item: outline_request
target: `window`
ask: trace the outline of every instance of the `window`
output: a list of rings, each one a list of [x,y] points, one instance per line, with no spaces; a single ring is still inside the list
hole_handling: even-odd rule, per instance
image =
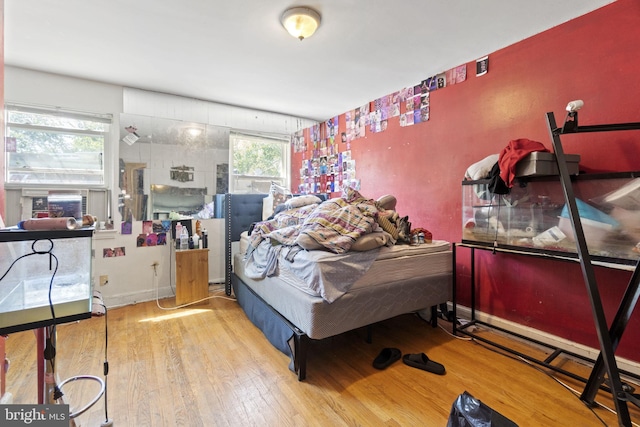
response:
[[[83,187],[103,187],[105,183],[105,141],[109,132],[111,121],[111,115],[99,115],[13,105],[6,105],[6,170],[5,183],[10,186],[14,184],[20,186],[27,185],[65,186],[70,185]]]
[[[285,137],[281,139],[274,137],[236,133],[231,133],[230,142],[232,170],[230,182],[230,191],[236,193],[268,193],[272,181],[288,188],[290,180],[289,175],[289,154],[290,148],[289,139]]]

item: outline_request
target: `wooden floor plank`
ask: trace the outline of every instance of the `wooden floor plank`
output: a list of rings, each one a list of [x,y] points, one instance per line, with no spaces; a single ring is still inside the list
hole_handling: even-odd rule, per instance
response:
[[[374,325],[372,344],[365,343],[366,330],[362,329],[324,340],[311,342],[306,380],[302,382],[287,368],[289,359],[273,347],[244,314],[235,301],[217,297],[206,303],[177,310],[161,310],[155,301],[108,310],[109,340],[108,415],[118,426],[245,426],[249,425],[368,426],[446,425],[452,403],[460,393],[467,391],[521,426],[578,425],[582,426],[617,425],[617,416],[601,408],[589,409],[573,394],[548,375],[549,371],[499,353],[478,342],[454,337],[445,330],[451,325],[441,321],[442,328],[434,328],[415,315],[405,315]],[[105,318],[93,318],[58,326],[56,366],[59,380],[76,375],[93,375],[103,378]],[[33,331],[11,334],[7,341],[7,352],[12,364],[7,375],[7,391],[13,394],[13,403],[37,403],[35,339]],[[423,352],[446,367],[446,375],[440,376],[410,367],[399,361],[382,371],[374,369],[371,362],[384,347],[398,347],[403,354]],[[104,398],[75,420],[78,426],[96,426],[105,420]],[[95,384],[74,384],[71,400],[95,394]],[[570,360],[560,360],[565,366],[587,376],[589,368]],[[542,350],[498,335],[512,346],[543,354]],[[599,392],[597,401],[613,408],[613,400],[606,392]],[[562,381],[580,391],[583,383],[557,375]],[[631,404],[632,420],[640,423],[640,412]],[[173,305],[173,299],[159,301],[165,308]]]

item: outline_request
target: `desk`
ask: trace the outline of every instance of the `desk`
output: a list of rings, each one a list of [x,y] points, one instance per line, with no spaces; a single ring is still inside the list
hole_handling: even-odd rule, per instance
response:
[[[209,294],[208,291],[208,261],[209,249],[193,249],[189,250],[176,250],[176,305],[182,305],[192,303],[207,298]]]

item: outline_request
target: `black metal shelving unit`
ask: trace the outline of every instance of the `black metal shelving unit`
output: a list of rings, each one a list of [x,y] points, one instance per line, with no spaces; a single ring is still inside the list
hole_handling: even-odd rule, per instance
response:
[[[463,326],[454,325],[454,334],[458,331],[479,340],[585,383],[580,399],[587,405],[594,406],[597,392],[602,389],[612,394],[620,426],[632,426],[628,406],[629,402],[640,407],[640,400],[632,388],[622,382],[620,373],[637,380],[639,376],[619,369],[615,357],[615,352],[631,316],[640,297],[640,258],[636,261],[593,256],[589,253],[572,183],[577,178],[570,175],[560,137],[561,135],[583,133],[640,130],[640,122],[583,126],[579,126],[577,110],[570,109],[571,102],[567,108],[568,113],[562,126],[558,128],[554,114],[550,112],[546,114],[548,129],[556,159],[561,186],[575,238],[577,253],[566,253],[503,245],[492,245],[487,243],[464,240],[453,247],[454,282],[453,305],[454,315],[456,315],[456,247],[463,247],[471,249],[471,320]],[[490,250],[494,252],[508,253],[552,259],[558,261],[579,262],[583,277],[598,338],[600,353],[595,361],[569,351],[558,348],[482,321],[476,318],[475,307],[475,250]],[[594,271],[594,266],[604,266],[610,268],[623,268],[632,272],[629,282],[611,324],[607,323],[599,290]],[[475,325],[485,326],[539,345],[550,350],[549,356],[544,361],[504,346],[473,332],[470,328]],[[562,353],[594,364],[589,377],[584,378],[554,365],[554,360]]]
[[[568,107],[568,114],[562,127],[558,127],[553,112],[546,113],[548,129],[556,159],[563,191],[575,237],[578,255],[596,329],[600,348],[600,353],[581,396],[582,401],[593,406],[596,393],[604,381],[605,374],[607,375],[620,426],[632,426],[627,403],[639,404],[638,399],[630,392],[626,391],[623,387],[615,357],[615,352],[640,295],[640,286],[639,259],[633,272],[612,323],[608,327],[593,267],[592,259],[588,251],[582,223],[580,218],[560,136],[564,134],[640,130],[640,122],[613,124],[603,124],[587,126],[578,126],[578,112]]]

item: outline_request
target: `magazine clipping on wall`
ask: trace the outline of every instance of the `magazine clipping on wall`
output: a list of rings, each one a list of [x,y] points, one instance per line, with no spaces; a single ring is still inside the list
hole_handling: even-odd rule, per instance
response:
[[[464,64],[424,79],[418,84],[405,87],[388,95],[383,96],[352,110],[344,112],[344,130],[339,127],[339,115],[305,129],[299,130],[290,137],[294,153],[302,153],[298,190],[299,194],[329,193],[338,192],[346,186],[356,189],[360,189],[360,182],[356,176],[356,160],[351,158],[351,143],[366,136],[366,129],[373,133],[383,132],[387,129],[388,121],[397,117],[400,127],[405,127],[420,123],[424,123],[430,121],[431,92],[464,82],[467,75],[467,66]],[[488,56],[476,60],[477,70],[476,76],[488,72]]]

